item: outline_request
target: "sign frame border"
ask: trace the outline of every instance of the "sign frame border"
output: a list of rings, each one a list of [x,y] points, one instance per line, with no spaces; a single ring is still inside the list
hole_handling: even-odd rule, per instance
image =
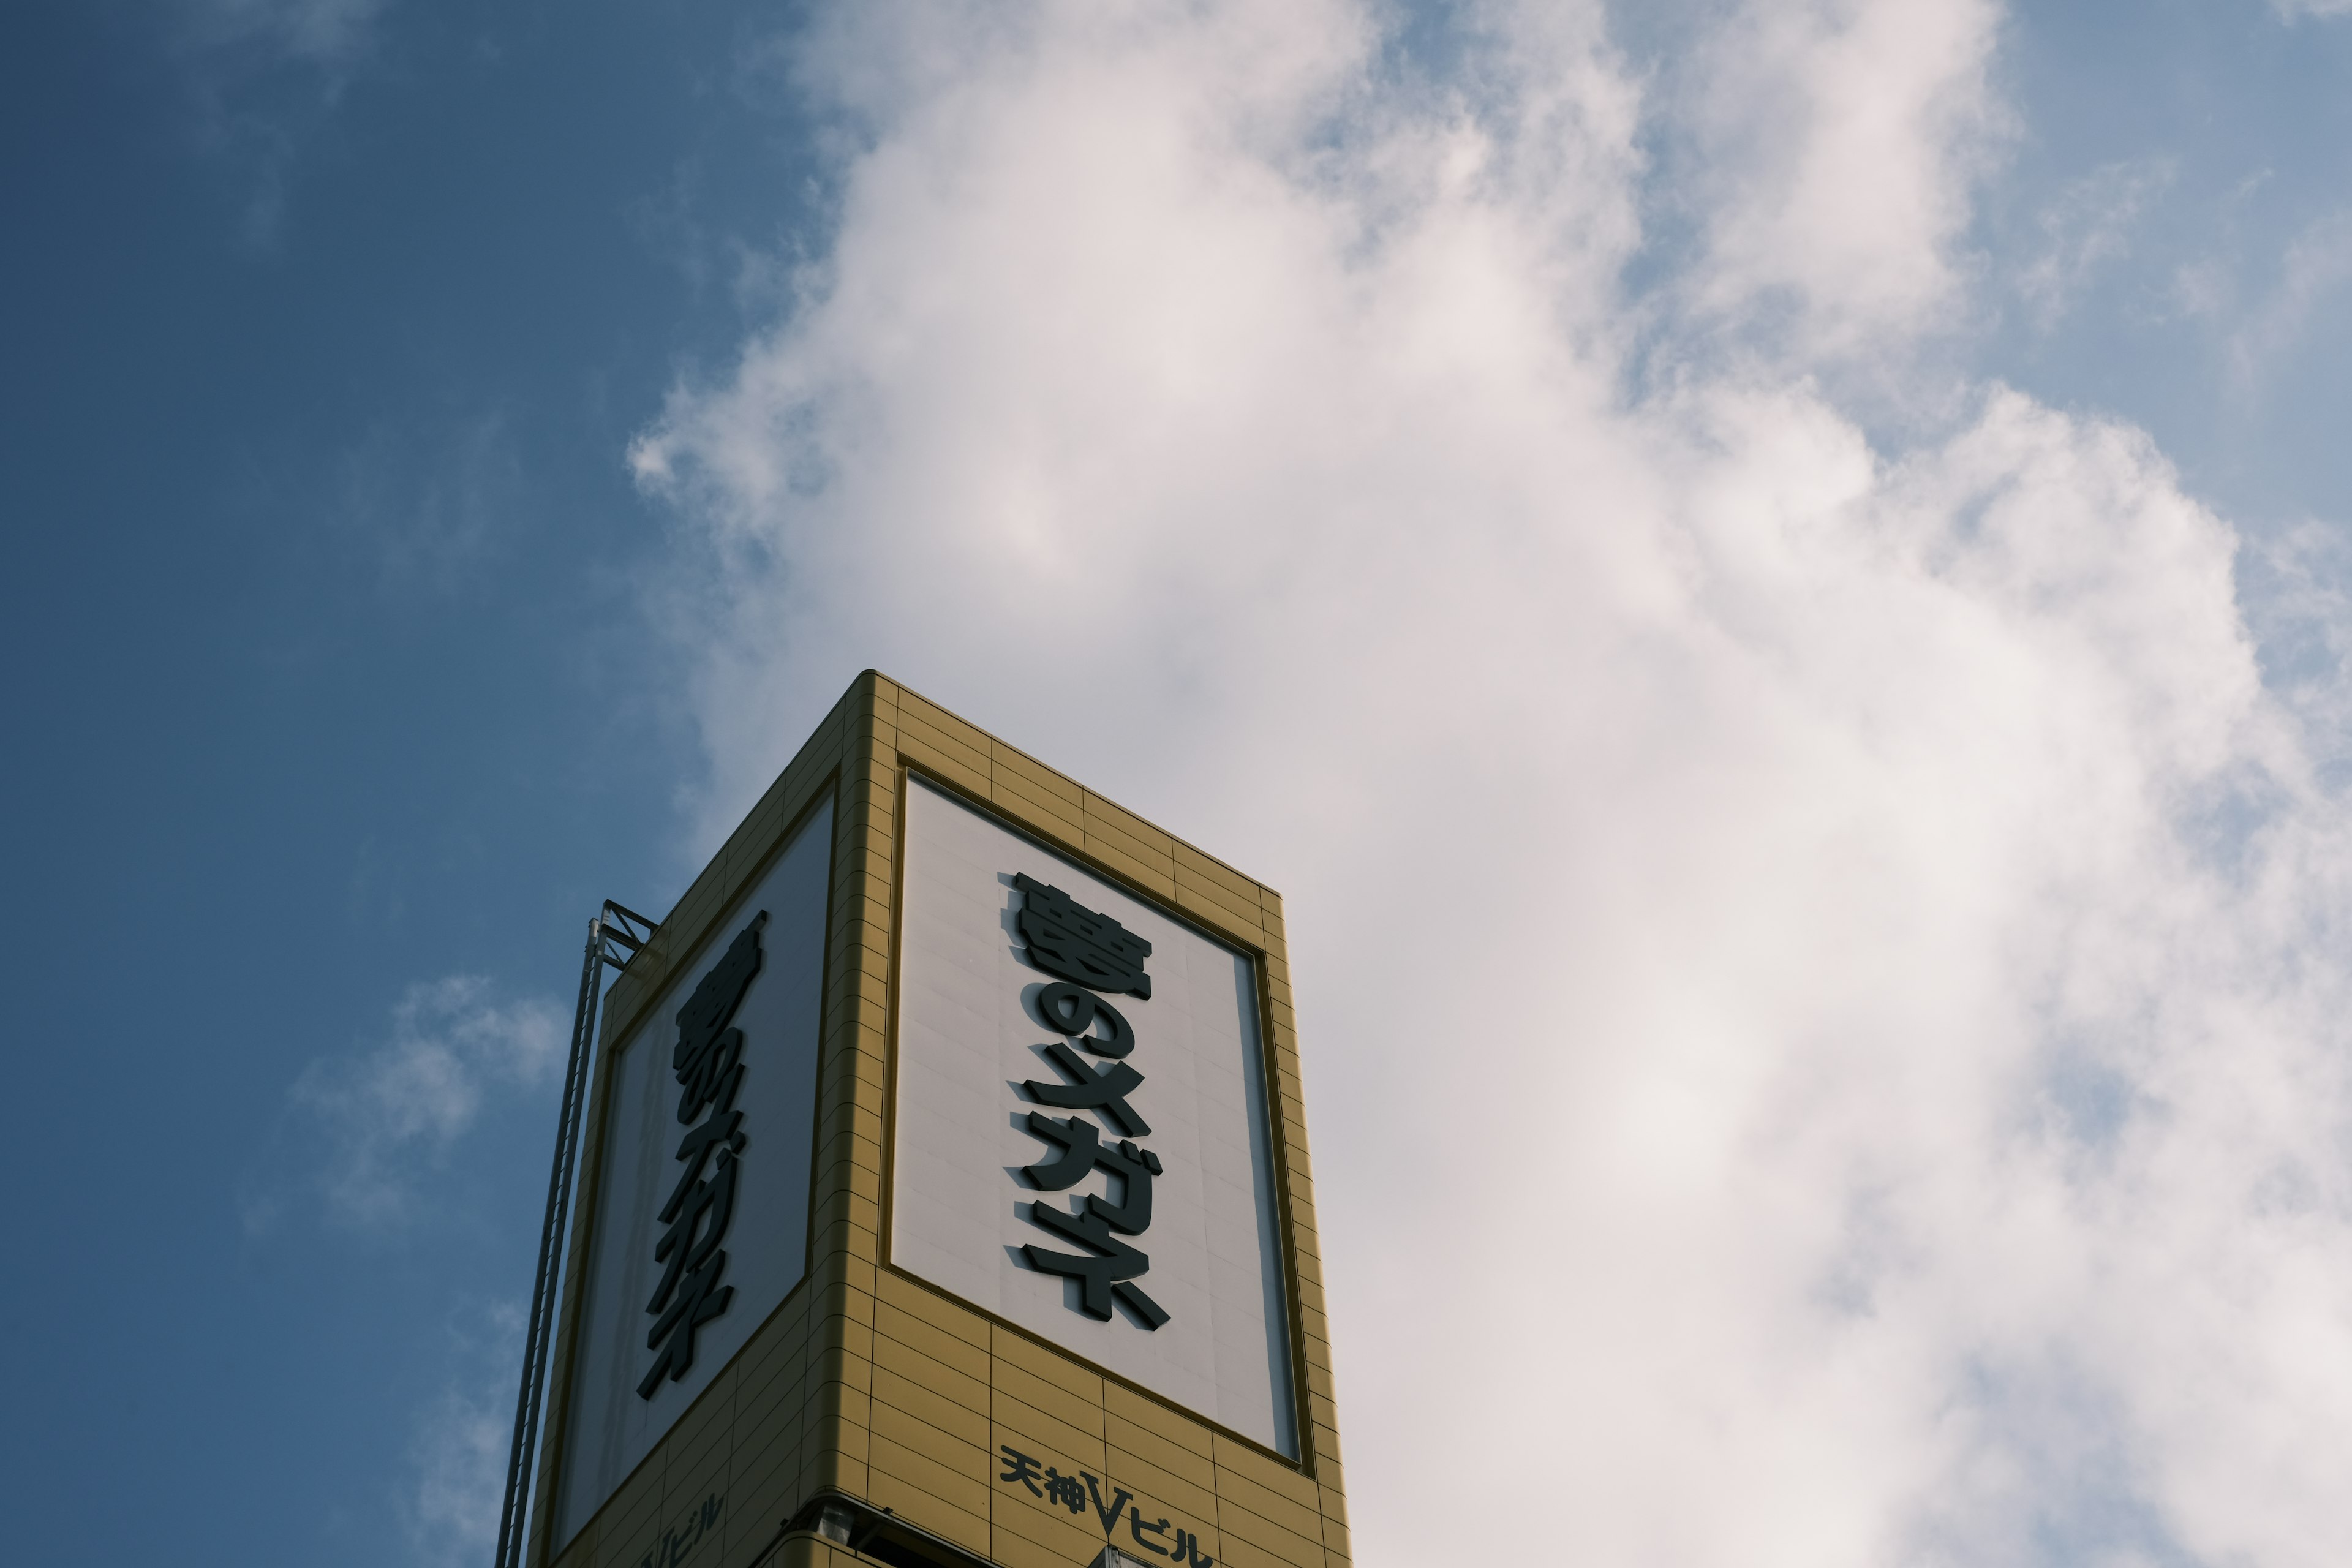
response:
[[[879,1263],[899,1279],[981,1316],[993,1326],[1077,1363],[1095,1373],[1288,1468],[1311,1476],[1308,1409],[1287,1150],[1282,1135],[1266,949],[1261,943],[1172,904],[1115,867],[959,785],[955,781],[902,752],[895,758],[897,821],[903,826],[910,781],[919,779],[964,806],[1102,879],[1174,922],[1191,927],[1249,960],[1252,969],[1262,1093],[1272,1123],[1265,1130],[1271,1154],[1290,1384],[1290,1432],[1300,1457],[1293,1458],[899,1266],[890,1257],[896,1180],[885,1179],[879,1219]],[[900,959],[904,947],[906,855],[894,856],[891,894],[883,1156],[885,1172],[895,1174],[898,1108]]]

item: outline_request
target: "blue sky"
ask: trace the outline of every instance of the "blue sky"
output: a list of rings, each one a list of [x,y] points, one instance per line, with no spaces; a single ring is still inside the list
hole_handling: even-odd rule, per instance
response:
[[[1566,1533],[1600,1561],[2315,1563],[2352,1522],[2321,1458],[2352,1439],[2352,1084],[2342,1031],[2352,865],[2341,836],[2352,546],[2352,11],[2227,0],[2008,8],[1978,0],[1578,8],[1155,5],[440,5],[415,0],[30,1],[0,17],[0,454],[7,485],[8,854],[16,963],[6,1323],[22,1358],[0,1476],[16,1551],[89,1561],[456,1563],[483,1560],[580,938],[603,897],[657,913],[858,668],[888,671],[1286,890],[1297,949],[1362,1562],[1441,1561],[1462,1510],[1408,1478],[1430,1447],[1524,1426]],[[1488,1060],[1575,1110],[1421,1183],[1381,1153],[1455,1091],[1431,1088],[1465,985],[1527,996]],[[1481,1334],[1543,1398],[1450,1395],[1422,1350],[1499,1237],[1529,1259]],[[1409,914],[1459,896],[1460,927],[1433,937]]]

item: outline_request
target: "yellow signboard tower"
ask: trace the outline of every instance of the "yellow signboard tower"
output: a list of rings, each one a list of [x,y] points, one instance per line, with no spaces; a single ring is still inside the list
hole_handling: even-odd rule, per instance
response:
[[[874,1563],[929,1568],[1056,1568],[1119,1563],[1343,1568],[1349,1557],[1308,1153],[1278,895],[877,673],[860,676],[611,987],[581,1142],[579,1205],[549,1360],[546,1430],[522,1560],[532,1568],[749,1568]]]

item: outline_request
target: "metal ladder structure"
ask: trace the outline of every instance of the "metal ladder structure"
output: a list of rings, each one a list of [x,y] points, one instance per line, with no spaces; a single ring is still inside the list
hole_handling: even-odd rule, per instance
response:
[[[603,989],[599,983],[604,967],[622,970],[651,936],[655,922],[608,899],[590,923],[559,1121],[526,1341],[494,1568],[519,1568],[524,1545],[531,1464],[536,1446],[549,1348],[597,1012]]]

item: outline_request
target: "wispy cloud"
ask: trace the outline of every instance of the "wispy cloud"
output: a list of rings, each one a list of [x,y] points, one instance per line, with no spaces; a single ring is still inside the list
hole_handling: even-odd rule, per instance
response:
[[[382,581],[388,591],[449,595],[478,584],[481,573],[511,541],[511,526],[522,510],[523,475],[507,432],[507,415],[495,407],[442,428],[411,433],[379,425],[343,455],[336,523],[381,563]]]
[[[2239,572],[2251,624],[2257,636],[2266,687],[2296,713],[2315,762],[2336,778],[2352,783],[2352,544],[2341,529],[2306,519],[2292,526],[2270,531],[2241,551]]]
[[[1443,1563],[1523,1549],[1524,1518],[1426,1484],[1431,1453],[1481,1453],[1480,1496],[1544,1498],[1564,1550],[1599,1561],[1840,1566],[2203,1560],[2317,1566],[2352,1530],[2333,1457],[2352,1444],[2352,1057],[2345,1049],[2352,837],[2300,707],[2273,696],[2239,599],[2240,535],[2196,500],[2143,432],[1981,384],[1935,433],[1874,447],[1828,371],[1962,323],[1968,195],[2005,112],[1986,82],[1999,13],[1968,3],[1697,11],[1687,49],[1738,85],[1693,178],[1710,247],[1629,294],[1644,218],[1641,146],[1683,107],[1629,74],[1593,7],[1488,5],[1470,80],[1426,94],[1384,82],[1370,12],[1353,4],[899,3],[824,12],[807,66],[860,118],[831,251],[722,380],[681,386],[632,458],[697,545],[671,589],[692,606],[715,837],[856,668],[877,663],[1282,886],[1291,914],[1360,1556]]]
[[[2284,20],[2291,22],[2305,17],[2325,18],[2352,15],[2352,0],[2272,0],[2272,9]]]
[[[2293,355],[2304,343],[2316,316],[2352,284],[2352,213],[2338,212],[2313,223],[2289,243],[2281,258],[2277,283],[2243,320],[2230,340],[2230,355],[2237,382],[2243,390],[2256,386],[2275,364]]]
[[[395,1227],[415,1217],[420,1180],[477,1120],[488,1098],[500,1089],[540,1085],[558,1068],[564,1042],[563,1013],[554,1002],[541,998],[500,1001],[484,977],[460,974],[411,985],[393,1011],[388,1040],[364,1054],[316,1058],[289,1089],[288,1160],[305,1163],[299,1178],[279,1176],[254,1186],[245,1207],[248,1229],[266,1229],[283,1215],[297,1185],[316,1194],[331,1223],[372,1231]]]
[[[281,242],[299,180],[301,154],[322,121],[333,112],[352,76],[366,67],[393,0],[162,0],[155,11],[167,44],[178,60],[194,114],[193,135],[206,153],[236,171],[242,192],[240,238],[256,252],[273,252]]]
[[[240,47],[321,66],[337,67],[347,64],[365,47],[373,24],[391,0],[180,0],[179,10],[194,40],[209,48]]]
[[[2113,163],[2064,187],[2039,217],[2044,246],[2017,278],[2017,285],[2042,331],[2049,331],[2072,307],[2098,272],[2126,256],[2132,231],[2151,202],[2173,181],[2174,168],[2168,160],[2154,159]]]
[[[407,1458],[409,1482],[401,1508],[416,1560],[425,1564],[485,1561],[495,1545],[512,1435],[514,1380],[520,1361],[524,1315],[520,1304],[501,1301],[484,1310],[462,1312],[453,1317],[448,1347],[452,1380],[418,1414]]]

